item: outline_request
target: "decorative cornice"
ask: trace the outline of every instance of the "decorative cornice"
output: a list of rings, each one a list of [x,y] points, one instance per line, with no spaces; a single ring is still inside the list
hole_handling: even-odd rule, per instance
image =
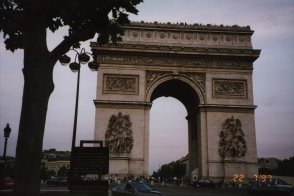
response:
[[[141,22],[135,21],[134,21],[130,23],[129,27],[138,27],[163,28],[167,29],[166,28],[176,29],[174,28],[181,29],[195,29],[214,30],[233,31],[242,31],[249,32],[253,33],[253,32],[250,28],[250,26],[242,26],[244,27],[237,25],[225,25],[219,24],[221,25],[204,24],[198,23],[191,24],[180,22],[182,23],[172,23],[168,22],[166,23],[156,22],[158,21],[151,22],[139,21]]]
[[[126,33],[122,37],[124,43],[130,42],[133,43],[156,44],[159,45],[188,45],[212,47],[223,47],[230,48],[235,47],[252,49],[251,38],[253,32],[249,26],[245,27],[241,27],[236,25],[231,26],[217,25],[213,25],[209,24],[207,25],[197,24],[189,25],[185,23],[175,24],[168,23],[164,24],[155,22],[156,23],[147,23],[143,22],[139,23],[134,22],[129,25],[124,27]]]
[[[252,70],[253,62],[260,56],[260,50],[252,50],[251,39],[252,32],[249,27],[230,26],[200,25],[199,24],[193,25],[172,24],[144,23],[132,23],[128,26],[125,26],[125,32],[122,43],[116,45],[112,44],[106,44],[102,46],[92,41],[91,45],[96,61],[101,64],[141,65],[148,66],[148,65],[179,66],[203,68],[238,69],[247,70]]]
[[[94,100],[94,105],[95,103],[96,108],[113,108],[114,104],[116,108],[133,108],[146,109],[150,109],[152,105],[153,104],[148,102],[130,101],[125,101],[107,100]]]
[[[236,158],[231,158],[233,159],[218,160],[208,160],[208,163],[224,163],[239,164],[258,164],[258,162],[254,162],[243,160],[233,160]],[[243,159],[242,157],[241,159]]]
[[[254,110],[258,107],[255,105],[232,105],[214,104],[208,104],[204,105],[199,105],[199,110],[202,112],[223,112],[240,113],[254,113]]]
[[[252,50],[244,52],[245,51],[239,51],[242,53],[238,53],[234,50],[230,50],[231,52],[225,50],[221,52],[216,52],[216,50],[210,49],[199,49],[199,52],[189,53],[182,52],[182,53],[175,52],[171,54],[171,50],[163,51],[153,50],[155,51],[141,50],[137,49],[123,50],[123,46],[118,48],[111,46],[108,48],[100,47],[96,47],[95,44],[91,44],[96,57],[96,61],[102,64],[110,64],[133,65],[142,65],[146,66],[150,65],[175,66],[183,66],[187,67],[208,68],[229,69],[252,70],[253,63],[259,55],[259,51]]]
[[[130,160],[130,157],[127,155],[122,154],[124,153],[117,154],[119,153],[112,153],[109,155],[109,159],[112,160]]]
[[[227,56],[246,57],[255,57],[254,60],[258,58],[261,50],[257,50],[242,48],[231,47],[231,48],[204,47],[196,46],[186,46],[184,45],[178,46],[170,44],[171,45],[158,45],[154,44],[134,43],[126,43],[122,42],[122,43],[116,45],[112,44],[106,44],[102,46],[95,42],[91,42],[90,45],[94,51],[100,52],[96,54],[111,53],[116,54],[124,52],[133,52],[133,54],[145,53],[162,55],[166,54],[175,55],[186,55],[209,56],[222,56],[229,55]]]

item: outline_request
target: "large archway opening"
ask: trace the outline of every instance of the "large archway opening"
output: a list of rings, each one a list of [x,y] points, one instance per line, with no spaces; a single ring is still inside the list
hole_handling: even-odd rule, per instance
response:
[[[186,108],[184,106],[180,101],[174,98],[170,97],[160,97],[152,102],[152,107],[150,113],[150,132],[149,139],[150,137],[149,150],[150,155],[149,160],[149,174],[151,174],[159,169],[162,165],[175,161],[188,154],[188,126],[186,118],[187,114]],[[172,151],[172,154],[170,149],[177,149]]]
[[[159,141],[162,147],[164,147],[164,144],[169,145],[169,138],[174,138],[176,142],[177,137],[183,141],[182,136],[187,137],[186,141],[187,145],[183,144],[180,148],[176,145],[180,145],[175,142],[175,144],[170,146],[168,153],[173,153],[179,149],[187,147],[186,148],[188,149],[189,161],[188,171],[190,174],[198,169],[199,162],[198,151],[199,147],[198,146],[199,142],[197,137],[198,133],[197,128],[198,128],[197,124],[198,118],[197,114],[199,103],[199,98],[195,90],[187,83],[177,79],[171,79],[160,84],[153,90],[150,101],[156,105],[157,103],[157,98],[161,103],[164,101],[169,101],[172,99],[163,99],[160,97],[172,97],[179,101],[184,106],[186,113],[184,117],[186,117],[186,122],[187,128],[178,128],[182,130],[173,135],[168,132],[169,127],[165,127],[166,130],[163,131],[163,133],[157,133],[163,135],[160,142],[160,138],[152,138],[152,125],[151,123],[150,138],[150,164],[149,172],[154,166],[153,164],[152,145],[154,141],[151,140],[155,139]],[[152,109],[151,110],[151,119],[153,118]],[[160,119],[163,118],[164,112],[163,115],[159,116]],[[175,103],[180,104],[176,102],[178,101],[173,101],[175,105]],[[185,154],[181,155],[185,157]],[[163,136],[166,135],[166,138]],[[157,168],[160,166],[159,164]]]

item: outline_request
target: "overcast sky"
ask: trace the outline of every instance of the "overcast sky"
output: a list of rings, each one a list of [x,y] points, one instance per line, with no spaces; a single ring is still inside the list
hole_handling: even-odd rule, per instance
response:
[[[130,16],[131,20],[136,21],[180,22],[225,25],[249,26],[255,31],[252,37],[253,48],[262,50],[260,57],[254,63],[253,83],[254,91],[254,104],[258,106],[255,112],[258,157],[267,157],[288,158],[294,155],[294,49],[294,0],[248,0],[244,1],[228,0],[146,0],[138,8],[140,12],[138,16]],[[151,111],[150,142],[150,171],[157,169],[161,165],[184,156],[188,153],[187,140],[187,123],[185,119],[187,113],[183,105],[175,99],[169,98],[159,98],[153,102]],[[55,89],[50,98],[44,140],[44,149],[55,148],[59,150],[69,150],[71,145],[74,111],[76,84],[76,74],[72,73],[68,67],[64,67],[57,63],[54,70]],[[2,156],[4,143],[3,132],[7,122],[11,124],[12,132],[8,142],[7,155],[15,155],[17,135],[21,108],[23,81],[22,71],[23,63],[23,51],[19,50],[14,53],[5,50],[3,39],[3,34],[1,31],[0,46],[0,152]],[[77,141],[84,139],[93,139],[95,110],[93,102],[96,95],[96,88],[97,72],[91,72],[86,66],[81,69],[80,97],[77,136]],[[63,34],[67,31],[63,29],[56,34],[48,33],[48,48],[52,49],[62,40]],[[89,41],[82,45],[89,51]],[[170,149],[177,149],[172,154]]]

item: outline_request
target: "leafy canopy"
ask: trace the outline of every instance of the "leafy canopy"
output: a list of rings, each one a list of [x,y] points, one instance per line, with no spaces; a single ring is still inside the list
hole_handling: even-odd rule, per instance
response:
[[[124,34],[119,26],[129,24],[128,13],[137,14],[138,12],[135,6],[142,2],[144,0],[1,0],[0,7],[0,32],[3,31],[5,41],[6,49],[13,52],[17,49],[23,49],[24,30],[28,22],[36,22],[51,30],[53,32],[64,26],[68,26],[69,30],[68,34],[60,45],[64,48],[61,52],[66,52],[65,49],[71,46],[78,47],[79,45],[79,41],[84,41],[93,38],[96,33],[98,33],[98,43],[103,44],[107,43],[109,39],[115,43],[121,40],[120,35]]]

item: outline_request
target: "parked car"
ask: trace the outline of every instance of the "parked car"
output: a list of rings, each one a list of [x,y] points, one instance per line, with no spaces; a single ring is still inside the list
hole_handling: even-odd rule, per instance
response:
[[[264,182],[259,181],[254,183],[249,187],[248,192],[251,195],[275,195],[279,196],[284,195],[284,196],[289,195],[294,191],[294,189],[293,185],[291,185],[283,180],[278,178],[274,178],[270,180],[272,181],[266,180],[268,181]]]
[[[14,185],[14,180],[10,177],[2,177],[4,178],[0,178],[0,190],[3,190],[12,189]]]
[[[294,191],[294,186],[288,183],[283,180],[278,178],[274,178],[272,181],[273,183],[273,187],[277,189],[282,189],[292,192]]]
[[[125,182],[113,188],[111,194],[113,196],[127,196],[125,195],[132,196],[163,196],[160,192],[153,190],[150,186],[145,183],[137,182]]]
[[[53,177],[48,180],[47,181],[47,185],[52,186],[66,186],[67,184],[67,180],[64,178],[59,178]]]
[[[217,188],[221,186],[222,184],[222,182],[213,182],[212,180],[208,179],[195,179],[197,180],[193,181],[192,185],[197,188],[204,187],[208,187]]]

